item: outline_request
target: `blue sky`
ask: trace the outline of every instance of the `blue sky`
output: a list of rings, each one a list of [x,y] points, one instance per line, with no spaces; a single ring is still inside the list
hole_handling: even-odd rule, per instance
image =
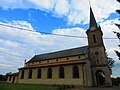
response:
[[[77,36],[86,37],[86,33],[85,33],[89,26],[89,1],[87,0],[18,0],[10,0],[9,2],[6,0],[1,0],[0,3],[0,24],[6,24],[11,25],[16,27],[20,27],[30,29],[34,31],[39,31],[35,33],[32,32],[19,30],[14,28],[10,28],[3,26],[0,25],[0,58],[1,62],[0,67],[0,74],[4,74],[10,72],[16,72],[18,68],[23,67],[24,62],[25,58],[28,61],[33,55],[38,54],[45,53],[55,51],[66,49],[83,46],[87,45],[87,39],[73,38],[63,37],[51,35],[47,35],[42,33],[37,33],[40,32],[47,32],[55,34],[61,34]],[[97,22],[100,24],[103,31],[103,37],[116,38],[116,37],[113,31],[118,31],[119,29],[113,24],[118,23],[119,23],[118,18],[119,17],[116,13],[115,10],[119,8],[119,3],[118,3],[114,0],[108,0],[105,4],[104,0],[91,0],[91,5]],[[115,61],[115,66],[113,69],[113,75],[111,76],[120,76],[120,74],[118,71],[120,67],[120,62],[117,58],[114,52],[114,50],[118,49],[117,44],[118,46],[119,42],[117,39],[115,40],[104,40],[106,50],[110,57],[112,57],[116,62]]]
[[[62,17],[57,17],[52,15],[52,13],[49,13],[47,12],[34,9],[28,9],[26,10],[22,9],[18,9],[10,10],[12,9],[6,10],[5,10],[1,8],[0,9],[1,13],[0,14],[0,19],[2,22],[6,22],[6,20],[10,22],[10,21],[15,20],[21,20],[19,21],[23,20],[28,22],[32,24],[31,25],[35,28],[33,29],[40,31],[38,30],[43,31],[50,32],[55,29],[60,28],[65,28],[78,27],[86,29],[88,28],[88,24],[79,24],[79,23],[72,25],[73,24],[68,25],[67,18],[66,16]],[[117,14],[113,15],[113,18],[115,15]],[[110,18],[112,16],[111,14]],[[47,24],[47,28],[46,26]]]

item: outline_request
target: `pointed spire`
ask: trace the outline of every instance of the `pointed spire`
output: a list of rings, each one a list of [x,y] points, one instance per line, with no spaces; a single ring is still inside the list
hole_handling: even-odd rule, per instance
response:
[[[91,5],[90,7],[90,24],[89,29],[92,29],[92,27],[96,28],[97,26],[97,24],[92,10]]]

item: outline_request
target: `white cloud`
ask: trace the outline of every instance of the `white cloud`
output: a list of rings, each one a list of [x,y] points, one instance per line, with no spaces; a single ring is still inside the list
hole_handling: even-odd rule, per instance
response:
[[[16,8],[28,9],[30,8],[42,10],[48,12],[50,12],[54,15],[52,16],[62,17],[60,16],[65,16],[68,20],[68,24],[84,24],[88,23],[89,19],[88,21],[89,15],[89,0],[8,0],[10,1],[6,0],[1,0],[0,2],[0,6],[5,9],[18,9]],[[102,22],[104,19],[109,17],[111,13],[115,13],[116,9],[120,9],[118,8],[120,7],[116,0],[107,0],[106,2],[103,0],[91,0],[91,5],[96,18],[98,22]]]
[[[66,0],[57,0],[55,7],[55,13],[58,15],[66,15],[69,11],[69,2]]]
[[[108,20],[100,24],[102,28],[103,32],[103,37],[106,38],[117,38],[117,36],[112,32],[115,31],[119,31],[118,27],[114,24],[119,22],[119,20],[118,19],[114,19],[112,20]],[[118,48],[119,40],[117,39],[104,39],[105,44],[107,48],[107,51],[110,52],[114,52],[114,50],[118,50]],[[112,44],[112,42],[113,42],[113,43]],[[115,56],[116,56],[116,55],[115,54]]]
[[[10,69],[7,68],[6,71],[0,71],[6,73],[9,70],[15,71],[18,67],[22,67],[23,65],[24,59],[30,60],[29,59],[36,54],[48,52],[61,50],[69,48],[87,45],[87,39],[70,38],[66,37],[57,36],[51,35],[46,35],[35,32],[26,31],[22,30],[15,29],[3,26],[0,26],[0,59],[3,63],[1,65],[3,69],[5,65],[10,65],[14,67]],[[31,9],[29,8],[37,9],[48,12],[52,12],[53,16],[59,17],[64,16],[68,19],[68,24],[84,24],[88,23],[89,15],[89,1],[87,0],[8,0],[0,0],[0,6],[4,9],[15,9],[19,8],[26,9]],[[97,20],[97,22],[100,22],[103,32],[103,36],[106,37],[112,37],[116,38],[115,34],[112,32],[118,30],[118,29],[114,24],[114,23],[119,21],[117,19],[104,21],[104,19],[109,17],[112,12],[113,14],[118,7],[119,9],[119,6],[116,0],[106,0],[108,1],[102,0],[91,0],[91,5],[95,16]],[[77,27],[75,28],[59,29],[53,30],[53,33],[58,34],[65,34],[69,35],[86,36],[85,32],[86,31],[82,29]],[[107,51],[110,56],[110,57],[114,58],[117,63],[119,63],[116,56],[114,52],[114,49],[118,49],[117,45],[119,44],[119,40],[114,40],[110,39],[112,40],[104,40],[105,45]],[[8,22],[5,24],[9,24],[15,26],[29,29],[35,31],[31,24],[25,21],[15,21],[13,20],[12,22]]]
[[[87,39],[81,38],[74,38],[66,37],[51,35],[46,35],[35,32],[33,32],[21,30],[10,28],[3,26],[1,26],[0,29],[0,60],[4,63],[1,63],[6,65],[10,65],[14,66],[10,69],[6,68],[6,72],[4,70],[4,74],[10,71],[16,71],[17,68],[22,67],[25,59],[29,60],[30,58],[36,54],[45,53],[61,50],[66,49],[77,47],[86,46],[87,44]],[[78,27],[74,28],[66,28],[53,30],[53,32],[51,33],[58,34],[68,35],[77,36],[86,37],[86,30],[85,30]],[[113,32],[114,30],[118,30],[118,29],[114,24],[115,22],[119,22],[118,21],[117,19],[113,20],[109,20],[105,22],[101,23],[101,25],[103,32],[103,37],[112,37],[116,38],[115,34]],[[119,41],[117,40],[104,40],[105,45],[109,56],[115,59],[116,63],[120,63],[119,62],[114,52],[114,49],[118,49],[117,46],[119,43]],[[31,24],[25,21],[13,21],[5,24],[10,24],[15,26],[24,28],[28,27],[30,29],[34,30]],[[4,68],[4,67],[2,64],[2,68]]]
[[[118,46],[119,44],[119,40],[117,39],[104,39],[104,43],[106,48],[107,54],[108,52],[109,57],[113,58],[114,61],[115,59],[115,65],[114,63],[115,67],[113,67],[113,72],[112,76],[116,77],[120,76],[120,73],[118,73],[119,68],[117,67],[120,67],[120,60],[118,60],[118,58],[115,53],[114,50],[119,50]],[[118,19],[114,19],[112,20],[108,20],[100,24],[102,28],[103,33],[103,37],[106,38],[117,38],[117,36],[112,32],[115,31],[119,31],[118,27],[114,24],[119,22],[119,20]]]
[[[22,8],[26,9],[31,8],[32,5],[28,2],[27,2],[24,0],[8,0],[10,1],[6,0],[0,0],[0,6],[4,9],[13,9]]]
[[[52,10],[53,9],[56,2],[56,0],[25,0],[27,1],[34,5],[34,8],[46,10]]]
[[[8,63],[13,66],[14,66],[12,70],[15,71],[17,68],[22,67],[23,63],[25,59],[29,60],[31,57],[35,55],[35,53],[37,54],[41,53],[45,53],[55,51],[62,50],[67,48],[78,47],[79,45],[82,46],[86,45],[87,41],[85,42],[83,42],[83,39],[73,38],[64,37],[51,35],[46,35],[35,32],[26,31],[13,28],[6,27],[4,26],[0,26],[0,59],[4,64],[8,64]],[[69,28],[67,29],[59,29],[53,30],[53,33],[56,34],[61,34],[76,35],[80,36],[81,34],[85,36],[85,30],[84,30],[80,28]],[[22,21],[14,21],[7,23],[2,23],[4,24],[8,24],[13,25],[19,27],[25,28],[28,27],[29,29],[33,29],[29,22]],[[22,24],[19,23],[21,22]]]
[[[115,0],[107,0],[105,3],[105,0],[91,0],[91,4],[93,8],[93,10],[98,21],[102,21],[100,20],[108,17],[110,17],[108,16],[112,13],[115,13],[116,9],[120,9],[118,8],[120,7],[118,2]]]
[[[8,68],[12,67],[12,65],[2,64],[0,64],[0,67],[8,67]]]

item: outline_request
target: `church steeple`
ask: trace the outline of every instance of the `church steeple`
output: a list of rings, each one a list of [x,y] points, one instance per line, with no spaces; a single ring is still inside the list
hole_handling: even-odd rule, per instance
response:
[[[89,29],[91,30],[97,28],[97,24],[95,19],[91,6],[90,8],[90,24]]]
[[[112,85],[110,76],[110,72],[107,61],[106,53],[103,41],[103,34],[101,29],[99,25],[98,27],[91,7],[90,8],[90,21],[89,25],[90,25],[88,30],[86,32],[88,39],[88,43],[89,51],[88,55],[90,63],[91,69],[92,81],[92,85],[94,86],[98,86],[103,85],[105,86],[107,82],[108,87],[109,86],[111,86]],[[102,74],[100,77],[100,73],[102,72]],[[102,83],[101,81],[102,79]],[[103,75],[105,76],[102,76]]]

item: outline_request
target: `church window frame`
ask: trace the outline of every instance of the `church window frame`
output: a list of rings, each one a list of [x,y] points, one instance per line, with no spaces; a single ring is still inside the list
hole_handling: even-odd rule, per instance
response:
[[[21,79],[24,79],[24,70],[22,70],[21,73]]]
[[[95,52],[95,55],[98,56],[99,54],[99,52]]]
[[[52,68],[48,68],[47,73],[47,78],[50,79],[52,78]]]
[[[93,33],[93,42],[96,43],[97,42],[96,37],[95,33],[94,35]]]
[[[72,68],[72,74],[74,79],[80,78],[79,77],[79,67],[76,65],[75,64]]]
[[[9,81],[11,81],[12,76],[10,74]]]
[[[59,77],[60,79],[64,79],[65,77],[64,67],[59,67]]]
[[[28,79],[32,79],[32,69],[30,69],[28,73]]]
[[[37,74],[37,78],[40,79],[41,79],[41,76],[42,72],[41,68],[38,68]]]

